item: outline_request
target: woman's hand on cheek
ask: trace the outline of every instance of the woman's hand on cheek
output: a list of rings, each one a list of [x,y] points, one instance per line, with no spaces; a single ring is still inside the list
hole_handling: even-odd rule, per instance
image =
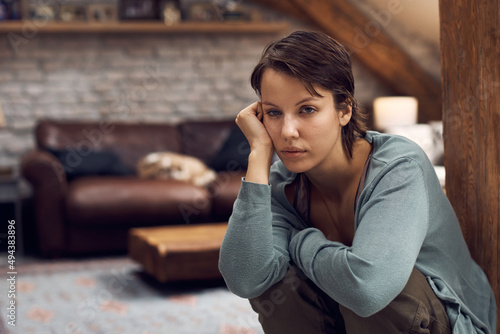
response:
[[[254,102],[239,113],[236,119],[237,124],[246,137],[250,145],[251,150],[248,159],[248,166],[245,178],[246,181],[263,184],[269,184],[269,178],[270,166],[272,162],[272,158],[274,151],[274,147],[271,138],[262,122],[263,116],[262,108],[260,102]]]
[[[273,150],[273,143],[262,121],[263,117],[263,111],[260,102],[255,102],[240,111],[236,119],[237,124],[244,134],[248,141],[252,150],[258,149]]]

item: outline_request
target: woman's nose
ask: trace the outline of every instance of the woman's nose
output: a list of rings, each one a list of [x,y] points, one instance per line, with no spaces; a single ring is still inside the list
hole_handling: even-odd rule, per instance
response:
[[[299,137],[299,134],[297,125],[298,125],[295,119],[291,117],[284,117],[281,131],[281,135],[283,139],[287,140],[291,139],[295,139]]]

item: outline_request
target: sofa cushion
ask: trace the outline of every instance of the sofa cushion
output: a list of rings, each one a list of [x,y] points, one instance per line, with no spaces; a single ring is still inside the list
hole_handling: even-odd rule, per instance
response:
[[[88,226],[97,225],[103,228],[121,226],[147,226],[153,224],[159,224],[164,225],[189,223],[206,219],[211,213],[211,203],[208,192],[205,188],[195,186],[190,183],[173,180],[150,180],[133,177],[83,177],[69,183],[66,204],[67,217],[70,224],[84,225]]]
[[[246,170],[248,166],[248,156],[250,152],[250,147],[248,141],[239,127],[234,127],[218,152],[212,159],[208,165],[211,168],[217,171],[226,171],[229,169],[237,168],[241,170]]]
[[[202,160],[205,164],[209,164],[221,148],[230,134],[232,129],[236,126],[234,120],[226,121],[191,121],[179,124],[179,132],[181,137],[183,154],[194,156]]]
[[[66,173],[67,179],[70,181],[78,177],[93,175],[107,175],[126,176],[135,174],[134,170],[124,165],[119,156],[111,152],[105,152],[91,151],[84,155],[78,154],[75,150],[70,147],[61,150],[53,149],[48,149],[48,151],[56,157],[61,163]]]

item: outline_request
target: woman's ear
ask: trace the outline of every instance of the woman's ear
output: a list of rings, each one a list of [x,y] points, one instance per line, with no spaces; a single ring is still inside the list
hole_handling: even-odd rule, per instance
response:
[[[341,126],[344,126],[348,124],[352,116],[352,108],[351,104],[348,104],[345,108],[339,111],[339,121]]]

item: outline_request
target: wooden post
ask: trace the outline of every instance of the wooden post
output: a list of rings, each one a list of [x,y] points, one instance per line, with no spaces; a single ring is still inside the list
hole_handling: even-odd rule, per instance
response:
[[[498,306],[500,303],[500,106],[500,30],[498,24],[500,20],[500,6],[498,0],[440,0],[442,77],[446,183],[447,194],[458,216],[467,242],[473,257],[485,271],[495,292]],[[496,329],[500,334],[500,324]]]

